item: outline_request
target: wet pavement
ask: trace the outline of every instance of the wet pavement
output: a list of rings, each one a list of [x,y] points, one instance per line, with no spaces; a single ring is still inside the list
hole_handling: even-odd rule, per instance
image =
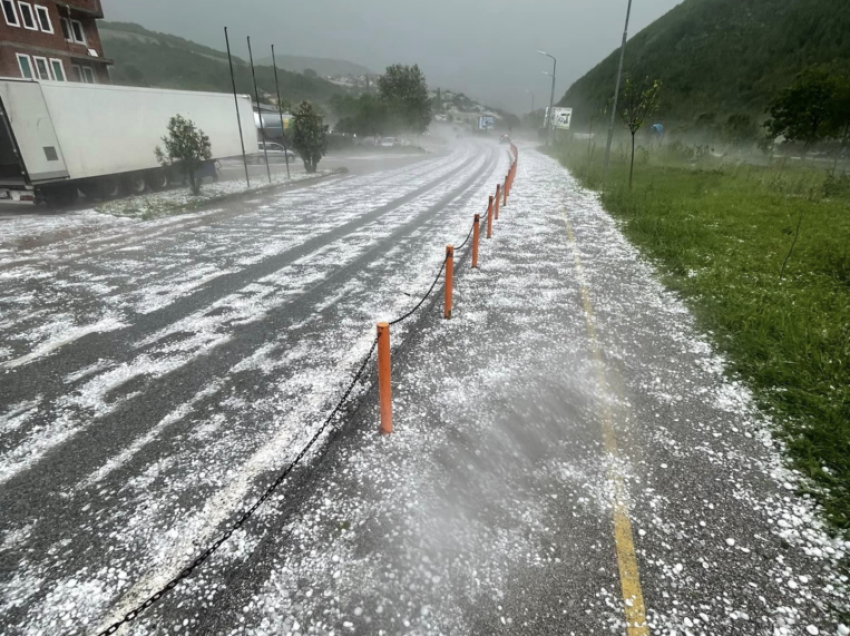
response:
[[[395,435],[380,438],[372,365],[340,424],[275,496],[199,570],[125,633],[260,634],[836,634],[840,628],[829,610],[846,591],[839,576],[848,546],[827,536],[811,501],[796,496],[797,477],[781,467],[780,453],[746,389],[723,375],[723,364],[679,301],[664,290],[597,203],[552,160],[524,148],[513,197],[481,251],[482,268],[470,271],[467,250],[460,251],[453,320],[441,319],[440,293],[409,321],[393,329]],[[466,140],[450,154],[152,223],[106,229],[87,239],[55,242],[39,250],[40,261],[1,270],[0,405],[0,624],[8,634],[96,633],[171,578],[220,533],[302,449],[340,397],[373,340],[375,322],[404,314],[433,281],[448,243],[460,244],[508,167],[506,147]]]

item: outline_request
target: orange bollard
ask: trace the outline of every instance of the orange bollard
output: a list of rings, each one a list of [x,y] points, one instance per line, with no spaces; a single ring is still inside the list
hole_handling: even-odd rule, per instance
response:
[[[492,236],[493,222],[493,198],[492,194],[489,198],[488,212],[487,214],[488,218],[487,233],[487,237],[489,240]]]
[[[504,184],[503,189],[503,195],[504,199],[503,204],[505,207],[507,206],[508,196],[509,179],[509,175],[506,175]]]
[[[380,433],[387,436],[393,432],[392,409],[391,368],[390,337],[390,328],[388,323],[378,323],[377,327],[378,341],[378,376],[380,411],[381,415]]]
[[[472,253],[472,268],[478,268],[478,255],[480,232],[480,215],[476,214],[474,216],[473,236]]]
[[[453,272],[454,250],[452,245],[448,245],[446,249],[445,288],[445,306],[444,315],[445,319],[451,319],[452,315],[452,303],[453,281]]]
[[[501,196],[501,184],[497,185],[495,200],[495,211],[494,216],[497,221],[499,217],[499,211]]]

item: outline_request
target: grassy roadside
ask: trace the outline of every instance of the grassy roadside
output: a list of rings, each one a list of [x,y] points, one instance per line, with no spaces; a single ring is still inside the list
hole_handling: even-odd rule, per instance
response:
[[[732,371],[748,382],[761,404],[777,421],[797,467],[818,486],[815,493],[838,528],[850,532],[850,182],[830,179],[824,170],[788,165],[769,167],[735,165],[710,157],[692,163],[681,152],[660,149],[639,154],[633,191],[628,191],[628,169],[623,153],[616,155],[602,199],[605,208],[622,223],[624,234],[655,262],[668,286],[679,292],[731,361]],[[560,145],[554,154],[585,186],[600,190],[602,169],[601,152],[591,158],[586,142]],[[784,274],[780,276],[792,245]]]

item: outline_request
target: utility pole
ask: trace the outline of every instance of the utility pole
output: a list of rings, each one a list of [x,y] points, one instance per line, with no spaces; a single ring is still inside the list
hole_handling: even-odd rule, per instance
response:
[[[557,59],[553,56],[543,51],[539,50],[537,52],[542,55],[551,58],[553,61],[553,70],[551,74],[552,81],[551,90],[549,110],[546,119],[546,125],[547,129],[546,134],[546,146],[550,145],[550,140],[552,136],[553,124],[552,118],[554,106],[555,87],[556,83]]]
[[[250,35],[247,39],[254,86],[257,105],[257,112],[260,124],[261,134],[262,132],[264,158],[267,170],[269,184],[272,184],[272,179],[268,159],[262,109],[261,111],[255,70]]]
[[[250,189],[250,180],[246,154],[245,149],[244,137],[242,128],[240,111],[234,72],[231,51],[229,41],[228,29],[226,26],[224,29],[231,76],[233,88],[240,139],[247,186]]]
[[[616,83],[613,105],[609,127],[603,171],[603,188],[606,180],[609,165],[611,148],[613,140],[614,128],[617,114],[618,100],[624,63],[624,58],[628,35],[628,29],[632,4],[632,0],[628,0],[626,20],[620,54],[619,66]]]
[[[284,153],[287,172],[287,179],[291,179],[286,140],[285,133],[285,128],[280,90],[279,86],[274,43],[271,46],[274,71],[277,97],[281,124],[282,144],[284,148]]]

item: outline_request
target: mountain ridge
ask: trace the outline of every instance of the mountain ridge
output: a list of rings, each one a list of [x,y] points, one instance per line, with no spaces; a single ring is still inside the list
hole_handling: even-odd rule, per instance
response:
[[[632,37],[627,44],[624,71],[629,77],[660,79],[664,85],[658,118],[676,121],[691,121],[702,113],[714,113],[721,116],[740,112],[762,118],[770,100],[777,91],[789,85],[800,70],[809,65],[839,62],[850,63],[850,14],[844,6],[844,0],[685,0],[669,12]],[[558,104],[574,108],[578,125],[586,124],[592,116],[599,117],[613,95],[620,50],[615,50],[569,88]]]
[[[114,60],[115,65],[110,71],[113,82],[117,84],[221,92],[233,91],[226,53],[191,41],[179,36],[152,31],[134,23],[114,23],[103,21],[99,24],[105,55]],[[345,93],[346,89],[319,78],[279,69],[278,75],[282,99],[291,104],[306,100],[326,105],[334,94]],[[272,102],[276,100],[275,78],[271,66],[257,65],[256,73],[262,101]],[[238,92],[254,95],[251,70],[244,58],[233,57]]]

